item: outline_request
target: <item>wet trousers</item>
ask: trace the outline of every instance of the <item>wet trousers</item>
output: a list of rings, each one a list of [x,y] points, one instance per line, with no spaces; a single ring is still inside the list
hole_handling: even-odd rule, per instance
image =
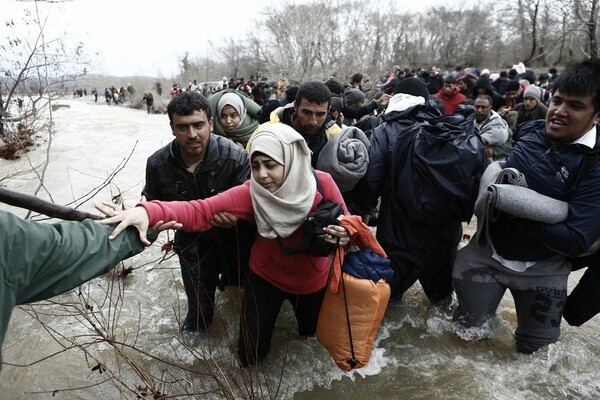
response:
[[[224,290],[226,285],[233,285],[244,282],[246,272],[248,268],[250,249],[253,243],[256,229],[254,225],[245,226],[240,223],[238,227],[223,229],[215,229],[211,231],[198,234],[188,234],[176,237],[174,249],[179,257],[182,277],[188,301],[188,311],[185,320],[186,329],[194,330],[206,330],[213,319],[216,288]]]
[[[506,290],[510,291],[514,299],[517,318],[517,327],[515,333],[517,351],[524,353],[531,353],[548,344],[556,342],[560,335],[560,325],[567,294],[567,280],[571,265],[565,257],[558,255],[538,262],[523,272],[517,272],[505,267],[492,257],[492,249],[481,247],[472,242],[458,252],[453,270],[453,281],[459,304],[453,318],[456,323],[465,328],[478,327],[482,325],[495,315],[498,306]]]
[[[289,293],[281,290],[251,271],[247,275],[245,287],[243,309],[240,324],[240,332],[238,344],[238,357],[243,367],[255,364],[263,359],[270,350],[272,336],[276,320],[284,301],[288,300],[292,304],[298,326],[298,332],[300,336],[311,336],[315,334],[319,314],[325,291],[325,287],[315,293],[298,295]]]

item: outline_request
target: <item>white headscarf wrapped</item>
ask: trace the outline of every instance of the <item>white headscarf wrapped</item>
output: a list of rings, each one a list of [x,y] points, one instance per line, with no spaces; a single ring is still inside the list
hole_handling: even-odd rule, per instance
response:
[[[250,147],[250,160],[256,152],[263,153],[284,166],[284,176],[282,185],[277,191],[271,193],[251,177],[250,190],[258,231],[261,236],[271,239],[278,237],[284,238],[289,236],[300,227],[309,213],[314,202],[316,191],[316,181],[311,169],[311,153],[303,137],[290,126],[280,123],[267,123],[260,126],[253,138]]]
[[[245,107],[242,99],[237,94],[233,93],[225,93],[219,100],[217,107],[217,117],[220,117],[222,111],[224,107],[228,105],[234,108],[238,113],[240,117],[240,121],[235,128],[238,128],[242,123],[246,117],[247,111]]]

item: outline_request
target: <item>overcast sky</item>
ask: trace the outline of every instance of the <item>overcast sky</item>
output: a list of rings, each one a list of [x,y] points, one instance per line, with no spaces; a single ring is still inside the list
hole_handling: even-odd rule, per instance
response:
[[[210,41],[217,43],[225,37],[243,37],[244,32],[251,28],[251,23],[259,18],[259,14],[268,4],[279,4],[279,0],[230,0],[226,2],[219,1],[167,0],[153,1],[121,0],[72,0],[59,3],[41,5],[44,15],[49,15],[48,37],[54,32],[68,31],[69,39],[82,40],[88,53],[100,52],[101,57],[89,72],[121,76],[142,75],[171,77],[179,72],[177,59],[187,51],[193,56],[199,56],[210,51]],[[24,3],[14,0],[0,0],[2,4],[0,16],[0,39],[4,34],[4,20],[22,18]],[[402,0],[396,4],[415,11],[439,4],[447,4],[447,1],[431,0],[408,1]],[[310,2],[310,0],[299,0],[295,2]]]

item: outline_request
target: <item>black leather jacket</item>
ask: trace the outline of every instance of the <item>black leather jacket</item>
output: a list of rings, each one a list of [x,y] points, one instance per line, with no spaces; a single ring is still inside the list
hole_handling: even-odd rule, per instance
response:
[[[179,146],[175,140],[156,152],[148,158],[146,170],[146,183],[142,193],[147,200],[182,201],[208,198],[246,181],[250,176],[250,166],[247,153],[232,142],[226,138],[211,134],[207,151],[204,160],[194,173],[189,172],[186,165],[181,158]]]

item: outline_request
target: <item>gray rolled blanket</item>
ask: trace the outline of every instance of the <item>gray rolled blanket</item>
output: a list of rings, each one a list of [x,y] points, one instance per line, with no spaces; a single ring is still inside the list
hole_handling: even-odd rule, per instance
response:
[[[317,163],[317,169],[330,173],[342,193],[351,190],[356,184],[366,173],[369,160],[368,152],[369,146],[369,141],[363,131],[355,127],[347,127],[328,141],[321,151]]]
[[[513,168],[503,168],[504,163],[494,162],[487,167],[481,179],[479,193],[475,206],[475,214],[478,219],[478,228],[474,238],[479,245],[484,246],[490,243],[489,228],[489,221],[496,221],[499,217],[501,212],[517,217],[545,223],[552,224],[564,221],[568,216],[569,204],[538,193],[528,188],[525,177],[517,170]]]
[[[513,216],[530,220],[551,224],[562,222],[568,217],[569,205],[567,202],[558,200],[552,198],[538,193],[528,188],[524,187],[507,184],[494,184],[488,187],[489,196],[490,212],[488,216],[491,222],[498,219],[498,213],[492,212],[495,210],[507,213]]]

